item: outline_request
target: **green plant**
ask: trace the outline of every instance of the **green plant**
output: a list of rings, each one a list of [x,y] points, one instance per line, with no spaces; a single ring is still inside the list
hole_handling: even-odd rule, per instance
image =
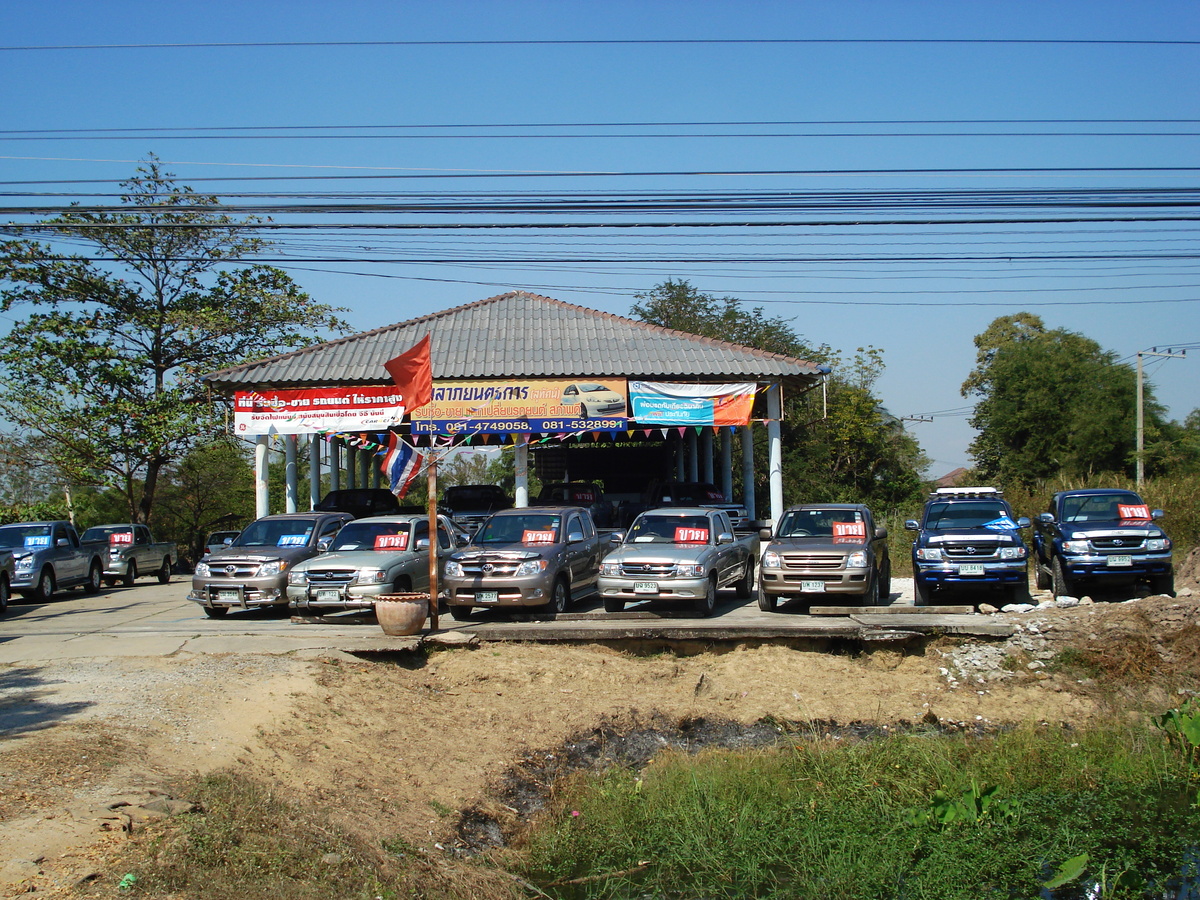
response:
[[[1019,803],[1011,799],[998,799],[999,785],[981,786],[974,777],[970,785],[957,798],[941,790],[934,791],[927,809],[912,810],[910,821],[914,824],[929,823],[941,826],[948,826],[957,823],[979,823],[988,819],[997,819],[1018,815]]]

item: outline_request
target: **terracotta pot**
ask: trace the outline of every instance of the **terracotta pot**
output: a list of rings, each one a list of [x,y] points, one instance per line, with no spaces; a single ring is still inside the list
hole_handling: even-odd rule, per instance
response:
[[[384,633],[396,636],[419,634],[428,614],[429,596],[425,593],[404,593],[399,594],[380,595],[375,601],[375,611],[377,619]]]

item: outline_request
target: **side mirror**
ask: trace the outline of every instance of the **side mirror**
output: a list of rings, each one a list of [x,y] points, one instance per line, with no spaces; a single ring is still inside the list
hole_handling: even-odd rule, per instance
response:
[[[717,544],[732,543],[735,539],[733,534],[729,532],[722,532],[717,535]]]
[[[64,537],[59,537],[55,543],[56,547],[67,547],[71,546],[70,540]]]
[[[1049,512],[1044,512],[1037,515],[1036,520],[1042,524],[1054,524],[1055,520],[1053,513]]]
[[[567,543],[576,543],[584,541],[584,536],[582,532],[577,531],[568,533],[567,538]]]
[[[232,546],[234,538],[225,538],[222,542],[224,546],[228,547]]]
[[[1151,510],[1151,519],[1157,519],[1163,517],[1165,514],[1163,510],[1159,509]]]
[[[759,529],[758,535],[759,533],[760,540],[769,541],[771,540],[773,536],[772,529],[764,527]]]
[[[427,550],[430,546],[430,540],[428,537],[418,538],[415,544],[415,550]]]
[[[319,539],[317,547],[318,552],[327,552],[333,541],[333,536],[324,536]]]
[[[1017,520],[1017,527],[1020,529],[1029,528],[1031,524],[1030,518],[1026,517],[1019,517]]]
[[[912,531],[919,531],[920,529],[919,523],[915,520],[905,520],[904,526],[905,530]]]
[[[625,541],[626,533],[619,531],[610,532],[609,539],[611,544],[617,545],[621,544]]]
[[[877,526],[875,530],[875,535],[876,539],[887,539],[888,535],[887,527],[881,526]]]

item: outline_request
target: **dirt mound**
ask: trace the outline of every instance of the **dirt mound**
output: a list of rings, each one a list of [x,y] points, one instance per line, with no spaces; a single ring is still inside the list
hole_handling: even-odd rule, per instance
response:
[[[1177,590],[1185,587],[1193,590],[1200,591],[1200,547],[1196,547],[1190,551],[1182,564],[1176,567],[1175,580]]]

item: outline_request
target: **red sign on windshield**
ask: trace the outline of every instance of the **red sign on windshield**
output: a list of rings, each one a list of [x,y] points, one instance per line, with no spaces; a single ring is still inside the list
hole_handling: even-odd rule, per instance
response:
[[[707,543],[709,534],[708,529],[702,528],[677,527],[675,531],[674,543]]]
[[[555,530],[543,530],[525,529],[521,541],[523,543],[554,543],[555,539]]]
[[[833,522],[833,535],[835,538],[844,537],[865,537],[865,523],[859,522]]]
[[[1119,515],[1121,519],[1141,520],[1148,520],[1151,518],[1149,509],[1147,505],[1123,505],[1118,505]]]
[[[374,550],[403,550],[407,549],[408,539],[408,532],[403,532],[396,534],[389,534],[378,535],[375,537],[374,546]]]
[[[109,543],[113,545],[124,544],[133,544],[133,536],[131,532],[119,532],[110,534],[109,539]]]

